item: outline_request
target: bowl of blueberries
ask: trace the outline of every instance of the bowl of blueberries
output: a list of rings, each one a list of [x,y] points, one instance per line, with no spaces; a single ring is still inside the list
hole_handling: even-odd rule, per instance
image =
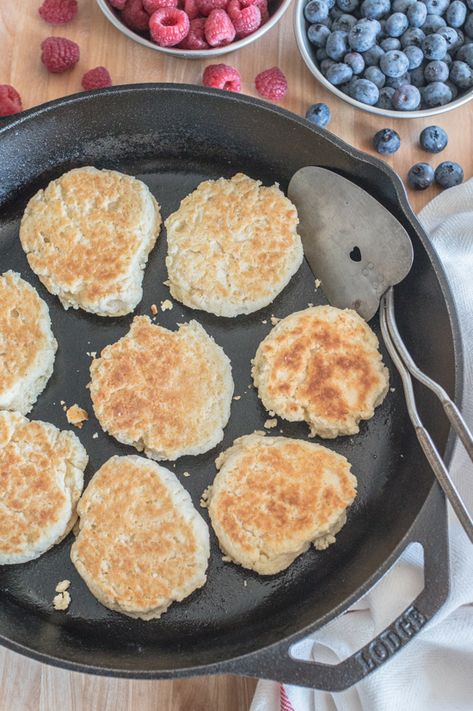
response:
[[[473,0],[297,0],[294,23],[296,40],[303,59],[314,76],[335,95],[357,107],[373,113],[394,118],[428,117],[458,107],[473,98]]]

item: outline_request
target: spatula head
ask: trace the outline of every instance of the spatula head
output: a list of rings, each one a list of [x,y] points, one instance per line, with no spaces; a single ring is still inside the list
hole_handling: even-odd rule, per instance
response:
[[[409,272],[413,259],[412,243],[406,231],[394,216],[367,192],[350,181],[327,169],[309,166],[296,171],[289,184],[288,195],[297,208],[300,220],[299,230],[308,262],[315,276],[321,280],[323,289],[329,303],[340,308],[352,308],[368,321],[374,316],[378,309],[381,296],[391,286],[400,282]]]

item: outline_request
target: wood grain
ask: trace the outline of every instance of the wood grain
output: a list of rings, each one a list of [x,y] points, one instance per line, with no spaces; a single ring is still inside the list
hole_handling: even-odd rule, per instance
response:
[[[14,85],[21,94],[25,108],[81,90],[80,79],[85,70],[103,64],[110,70],[115,84],[167,81],[199,84],[206,61],[172,59],[129,40],[108,23],[93,0],[79,0],[80,12],[77,20],[60,28],[50,28],[36,15],[40,0],[0,3],[0,82]],[[256,681],[231,677],[209,677],[182,681],[150,682],[110,679],[81,675],[43,665],[0,648],[0,711],[155,711],[247,711]],[[308,105],[317,101],[327,101],[334,115],[329,129],[348,142],[364,150],[371,151],[371,140],[376,131],[389,124],[401,134],[402,148],[388,162],[404,178],[409,167],[417,161],[431,159],[417,145],[420,130],[434,121],[423,120],[385,120],[354,109],[325,91],[309,73],[299,56],[292,32],[292,9],[283,20],[262,39],[239,52],[226,55],[222,60],[237,67],[243,76],[243,93],[254,94],[253,78],[258,72],[276,64],[285,71],[289,84],[289,92],[281,106],[303,115]],[[433,157],[430,162],[434,165],[447,158],[461,162],[467,178],[473,174],[473,155],[469,141],[472,134],[473,112],[470,104],[435,120],[448,131],[450,139],[448,148],[441,157]],[[41,41],[51,33],[77,40],[81,49],[81,61],[73,70],[62,75],[49,75],[39,61]],[[419,209],[435,194],[436,188],[420,193],[409,193],[414,209]]]

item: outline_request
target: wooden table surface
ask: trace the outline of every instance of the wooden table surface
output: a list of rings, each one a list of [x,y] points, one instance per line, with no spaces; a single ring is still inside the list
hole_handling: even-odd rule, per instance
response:
[[[206,61],[168,58],[129,40],[108,23],[93,0],[79,0],[79,15],[72,23],[58,28],[49,27],[36,13],[41,0],[24,0],[9,3],[4,0],[0,3],[0,83],[13,84],[22,96],[24,109],[55,98],[81,91],[81,78],[84,71],[102,64],[109,69],[115,84],[143,82],[182,82],[199,84]],[[469,139],[472,134],[473,103],[432,120],[386,120],[355,109],[326,92],[309,73],[299,55],[292,32],[292,8],[282,21],[263,38],[239,52],[226,55],[221,60],[238,68],[243,76],[243,93],[254,94],[253,77],[262,70],[278,64],[288,77],[289,91],[281,106],[303,115],[308,105],[317,101],[326,101],[332,109],[331,131],[357,147],[370,152],[373,134],[382,127],[391,126],[401,134],[402,147],[388,162],[404,179],[410,165],[422,159],[435,165],[446,158],[460,162],[468,179],[473,173],[473,153]],[[0,648],[0,711],[136,711],[201,711],[247,711],[256,681],[231,677],[204,678],[196,680],[153,682],[128,681],[85,676],[42,665]],[[69,37],[80,44],[81,62],[70,72],[60,75],[48,74],[40,62],[40,42],[51,34]],[[422,127],[436,122],[449,133],[449,147],[439,156],[430,156],[418,148],[418,136]],[[436,188],[420,193],[408,193],[414,207],[417,211],[435,194]]]

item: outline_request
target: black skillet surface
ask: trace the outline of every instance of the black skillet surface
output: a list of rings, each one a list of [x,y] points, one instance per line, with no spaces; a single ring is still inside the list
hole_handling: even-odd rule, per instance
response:
[[[345,688],[380,664],[410,638],[444,601],[448,586],[445,505],[410,425],[399,380],[383,348],[394,388],[371,421],[362,424],[360,434],[324,443],[348,457],[359,482],[358,496],[336,544],[324,552],[309,551],[283,573],[265,578],[222,561],[214,535],[207,585],[180,604],[174,604],[161,620],[143,623],[107,610],[94,599],[68,559],[72,536],[34,562],[0,568],[0,640],[7,646],[41,660],[82,671],[137,677],[169,677],[188,674],[230,672],[263,676],[324,688]],[[96,317],[79,310],[64,311],[58,300],[47,292],[29,268],[18,239],[19,220],[28,199],[51,180],[72,167],[90,164],[121,170],[145,181],[160,202],[164,219],[201,180],[231,175],[240,170],[269,184],[278,181],[284,190],[293,172],[310,163],[335,169],[369,190],[401,220],[414,242],[415,262],[411,275],[396,291],[398,319],[404,337],[418,363],[452,394],[455,383],[454,338],[446,304],[452,303],[440,268],[427,252],[425,237],[408,207],[400,181],[383,164],[355,151],[328,133],[316,130],[295,116],[249,98],[174,85],[141,85],[85,94],[55,102],[23,115],[0,132],[0,268],[18,270],[47,301],[59,346],[54,373],[30,416],[68,428],[60,400],[84,406],[92,416],[78,434],[90,456],[86,482],[110,455],[135,453],[103,433],[94,417],[88,390],[90,356],[126,333],[133,316],[114,319]],[[171,467],[191,494],[197,507],[202,490],[213,480],[215,457],[237,437],[261,428],[267,416],[251,386],[250,363],[259,342],[271,329],[270,315],[281,317],[312,304],[324,303],[323,291],[314,289],[314,278],[305,262],[282,294],[267,308],[249,316],[227,319],[188,309],[175,301],[173,311],[160,312],[156,320],[167,328],[195,317],[223,348],[232,361],[236,396],[223,442],[208,454],[180,459]],[[421,540],[426,552],[426,589],[393,630],[400,643],[385,635],[337,668],[294,661],[288,651],[292,642],[332,619],[379,579],[410,540]],[[170,297],[165,282],[166,234],[162,231],[145,273],[144,296],[135,313],[150,314],[150,306]],[[448,433],[446,422],[425,392],[419,390],[419,406],[438,445],[444,450]],[[52,610],[55,583],[70,578],[72,602],[66,614]],[[307,438],[307,426],[282,422],[269,434]]]

